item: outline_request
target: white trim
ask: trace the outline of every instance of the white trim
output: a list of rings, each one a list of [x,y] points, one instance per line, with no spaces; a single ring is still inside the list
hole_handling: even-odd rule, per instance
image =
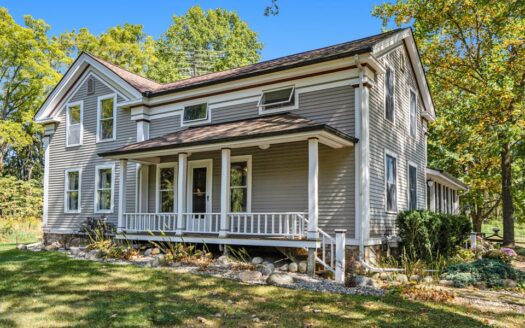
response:
[[[193,168],[207,168],[206,185],[206,213],[211,213],[213,208],[212,204],[212,200],[213,195],[212,190],[213,185],[212,181],[213,177],[213,159],[204,159],[198,160],[188,161],[188,167],[187,190],[187,211],[192,214],[192,195],[193,173]]]
[[[114,209],[114,204],[115,198],[114,200],[115,184],[115,163],[109,163],[107,164],[102,164],[96,165],[95,169],[94,202],[94,213],[113,213]],[[98,172],[102,169],[107,169],[109,168],[112,170],[111,173],[112,174],[111,179],[111,208],[108,210],[98,210],[98,185],[100,177]]]
[[[408,135],[413,139],[417,139],[418,131],[418,94],[416,90],[411,86],[409,86],[408,89],[408,120]],[[412,91],[415,95],[415,135],[412,135],[412,114],[411,99],[411,95]]]
[[[117,111],[116,113],[117,105],[117,93],[112,93],[114,94],[105,95],[97,97],[97,109],[96,132],[96,143],[100,143],[104,142],[115,141],[117,137]],[[105,139],[101,139],[101,102],[108,99],[113,99],[113,123],[112,138]]]
[[[81,213],[81,207],[82,173],[82,169],[80,168],[68,168],[64,170],[64,177],[65,175],[64,184],[64,213]],[[69,183],[69,173],[72,172],[77,172],[79,173],[78,178],[78,206],[77,204],[78,209],[76,210],[69,210],[68,207],[69,202],[68,201],[68,193],[70,190],[68,189]]]
[[[180,113],[181,116],[180,123],[182,127],[189,126],[199,125],[201,124],[210,123],[211,121],[211,115],[209,106],[207,102],[199,101],[194,101],[194,102],[186,104],[186,105],[182,107],[182,111]],[[186,121],[184,121],[184,113],[187,107],[201,105],[203,104],[207,105],[206,106],[206,117],[204,118],[197,119]]]
[[[44,170],[43,193],[43,212],[42,214],[43,228],[47,227],[48,214],[49,204],[49,183],[50,165],[49,161],[50,155],[50,151],[49,147],[50,141],[50,137],[45,135],[42,139],[44,154]]]
[[[252,155],[241,155],[239,156],[231,156],[230,161],[230,170],[231,168],[231,163],[247,162],[247,188],[246,186],[247,192],[247,197],[246,212],[249,213],[252,211]],[[231,198],[231,181],[229,190],[230,194],[230,200]],[[228,212],[231,212],[230,204],[228,204]]]
[[[428,168],[426,168],[426,178],[438,183],[438,184],[445,185],[455,190],[469,191],[467,190],[469,189],[455,182],[440,172],[440,171]]]
[[[383,116],[385,120],[395,125],[396,123],[396,107],[397,103],[396,98],[396,75],[397,75],[394,67],[385,59],[384,62],[385,69],[385,73],[383,79],[384,84],[383,95]],[[386,71],[387,73],[388,68],[390,68],[392,72],[393,76],[393,116],[392,120],[388,119],[386,114],[387,112],[386,106],[387,88]]]
[[[290,85],[286,86],[277,88],[262,90],[257,106],[259,115],[271,114],[290,111],[298,108],[299,99],[298,98],[296,89],[294,85]],[[262,104],[262,100],[265,93],[269,92],[273,92],[292,88],[288,101],[286,101],[270,104]],[[270,106],[277,105],[290,102],[292,98],[294,101],[292,105],[278,108],[270,109],[265,109],[266,106]]]
[[[171,162],[167,163],[161,163],[156,165],[156,189],[155,187],[156,196],[155,213],[169,213],[167,212],[161,212],[160,209],[161,198],[160,197],[160,172],[162,168],[172,168],[174,171],[173,195],[174,199],[173,200],[173,208],[174,208],[173,212],[177,213],[178,209],[177,202],[178,194],[177,190],[178,180],[178,162]]]
[[[317,240],[319,237],[318,221],[319,209],[319,185],[318,181],[319,171],[319,142],[317,138],[308,139],[308,225],[307,238],[311,240]]]
[[[72,147],[77,147],[82,145],[83,143],[83,101],[81,100],[79,101],[73,102],[66,104],[66,146],[67,148]],[[80,121],[79,126],[80,124],[79,133],[80,133],[79,138],[79,143],[75,144],[69,144],[69,134],[70,122],[69,118],[70,112],[70,107],[80,106]]]
[[[407,160],[407,168],[406,172],[407,180],[407,209],[410,210],[410,182],[410,167],[414,167],[416,170],[416,184],[415,188],[416,192],[416,200],[415,198],[416,204],[416,210],[420,208],[418,198],[419,194],[418,189],[418,173],[419,169],[417,164],[409,160]]]
[[[384,187],[385,205],[384,209],[386,213],[397,214],[399,211],[399,174],[398,176],[399,168],[399,162],[397,154],[387,149],[384,149]],[[395,178],[396,192],[395,207],[396,207],[393,211],[388,209],[388,203],[387,199],[388,195],[387,172],[387,156],[395,158]]]

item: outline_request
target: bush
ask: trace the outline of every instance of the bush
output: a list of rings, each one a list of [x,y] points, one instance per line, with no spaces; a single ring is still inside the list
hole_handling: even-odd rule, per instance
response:
[[[512,268],[509,264],[504,262],[499,259],[492,259],[484,258],[470,263],[457,264],[449,266],[446,271],[441,276],[442,279],[453,280],[455,287],[464,287],[472,284],[478,281],[485,281],[488,287],[503,287],[505,278],[515,280],[520,284],[525,282],[525,273]]]
[[[440,257],[449,258],[455,255],[459,246],[462,246],[469,236],[472,228],[469,220],[466,216],[431,212],[427,211],[406,211],[399,214],[397,220],[399,234],[403,241],[403,245],[407,258],[413,261],[420,259],[428,263]]]
[[[116,230],[115,226],[112,224],[107,222],[105,218],[88,217],[84,222],[81,227],[79,231],[80,233],[84,233],[88,236],[89,242],[88,249],[99,249],[105,251],[109,251],[113,244],[111,237],[115,234]]]
[[[496,249],[493,250],[490,250],[482,254],[482,258],[499,260],[499,261],[510,264],[513,258],[506,253],[500,250]]]
[[[19,218],[26,217],[40,217],[42,213],[42,209],[43,189],[40,181],[33,180],[27,181],[19,180],[15,177],[11,176],[0,177],[0,217],[15,217]]]
[[[40,239],[42,234],[41,227],[41,219],[34,217],[23,217],[17,218],[13,217],[9,218],[4,218],[0,217],[0,243],[23,243],[34,242]]]

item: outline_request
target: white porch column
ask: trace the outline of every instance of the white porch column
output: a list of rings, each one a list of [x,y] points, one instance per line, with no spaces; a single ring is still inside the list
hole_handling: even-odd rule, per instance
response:
[[[429,210],[433,212],[436,212],[436,208],[435,187],[435,182],[431,180],[428,180],[427,183],[428,188],[430,189],[428,197],[430,198],[429,201],[430,206]]]
[[[345,269],[346,263],[345,258],[345,254],[346,240],[345,242],[346,229],[335,229],[336,236],[336,240],[335,245],[336,249],[335,251],[336,255],[335,266],[335,279],[337,282],[344,283],[345,279]]]
[[[308,217],[308,226],[307,239],[319,239],[318,224],[318,166],[319,168],[318,159],[318,138],[312,138],[308,140],[308,173],[309,171],[308,179],[308,206],[309,210]]]
[[[43,229],[47,228],[48,215],[48,211],[49,191],[48,193],[49,185],[49,150],[50,136],[44,136],[42,142],[43,140],[44,158],[44,174],[43,197],[43,212],[42,219]]]
[[[186,183],[187,179],[187,159],[188,155],[185,153],[179,153],[178,164],[178,177],[177,206],[178,210],[176,232],[177,235],[182,235],[185,229],[185,222],[183,213],[186,213],[187,199]]]
[[[136,166],[136,203],[135,210],[138,212],[148,212],[148,196],[149,174],[149,165],[145,165],[137,163]],[[136,121],[136,133],[137,131],[136,140],[137,142],[141,142],[149,139],[149,133],[150,121],[145,119],[141,119]]]
[[[227,148],[222,149],[221,174],[221,211],[220,224],[219,237],[223,238],[226,237],[229,230],[229,224],[227,214],[229,210],[230,204],[230,176],[231,154],[231,149]]]
[[[122,232],[125,227],[124,216],[126,209],[126,200],[127,178],[127,168],[128,160],[120,160],[119,172],[119,188],[118,211],[118,219],[117,232]]]

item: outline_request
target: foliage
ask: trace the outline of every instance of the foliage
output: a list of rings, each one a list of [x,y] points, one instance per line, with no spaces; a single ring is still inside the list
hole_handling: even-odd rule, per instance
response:
[[[41,238],[41,219],[36,217],[0,217],[0,243],[24,243],[35,242]]]
[[[401,296],[406,299],[413,300],[423,301],[442,302],[452,301],[455,297],[454,291],[437,289],[432,287],[420,286],[413,284],[403,284],[401,285],[397,285],[390,288],[390,293]]]
[[[438,109],[436,122],[429,128],[429,166],[437,166],[459,176],[470,185],[470,192],[463,197],[463,202],[469,206],[476,230],[480,228],[482,220],[491,216],[496,208],[502,205],[505,225],[504,238],[508,243],[513,243],[513,201],[515,197],[512,183],[520,183],[515,179],[521,179],[522,187],[525,166],[519,153],[525,139],[525,61],[525,7],[520,0],[501,1],[439,0],[435,1],[413,0],[400,0],[390,3],[384,3],[375,7],[373,14],[381,18],[386,26],[392,21],[399,26],[411,23],[433,95],[433,101]]]
[[[447,268],[446,272],[441,275],[441,278],[453,281],[455,287],[464,287],[472,284],[478,281],[485,281],[488,287],[503,287],[505,278],[515,280],[519,283],[525,282],[525,273],[512,268],[510,264],[506,263],[499,259],[489,258],[484,258],[468,263],[458,264],[452,265]]]
[[[195,264],[201,267],[207,267],[211,262],[212,258],[212,254],[204,244],[203,249],[198,249],[195,244],[180,243],[176,243],[169,240],[162,231],[161,235],[164,236],[163,240],[158,241],[151,241],[151,244],[160,249],[165,255],[165,259],[166,263],[173,263],[178,262]]]
[[[440,257],[449,258],[455,254],[458,246],[461,246],[468,237],[471,230],[471,225],[469,220],[465,216],[424,211],[406,211],[399,214],[397,220],[397,224],[399,231],[399,235],[403,241],[403,251],[408,261],[413,262],[419,260],[425,261],[428,263]]]
[[[458,247],[454,256],[448,259],[447,263],[450,264],[457,264],[469,262],[473,261],[476,257],[476,252],[475,252],[471,249],[466,249],[462,247]]]
[[[41,216],[42,210],[42,200],[43,194],[41,182],[35,180],[25,181],[19,180],[12,176],[0,177],[0,217],[37,217]]]
[[[258,41],[257,34],[235,13],[219,8],[214,10],[210,9],[205,12],[201,7],[195,6],[190,8],[186,14],[181,16],[174,15],[172,24],[155,44],[155,54],[158,61],[148,72],[148,77],[160,82],[172,82],[186,77],[224,70],[257,62],[260,58],[260,51],[263,45]]]
[[[482,254],[482,258],[498,260],[505,263],[509,264],[511,263],[513,258],[506,253],[501,250],[495,249],[494,250],[490,250]]]
[[[135,248],[128,244],[113,244],[107,249],[106,258],[112,258],[126,260],[136,257],[139,255],[139,250]]]
[[[116,232],[116,228],[114,224],[107,222],[106,218],[92,217],[88,217],[83,223],[80,228],[79,232],[87,235],[89,240],[89,244],[87,248],[92,250],[97,249],[101,250],[107,253],[112,248],[113,244],[112,238]]]

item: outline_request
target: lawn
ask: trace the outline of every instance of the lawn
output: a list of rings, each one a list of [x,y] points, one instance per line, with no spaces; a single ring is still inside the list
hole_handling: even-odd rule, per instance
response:
[[[502,326],[520,326],[523,315],[508,311],[501,313],[481,312],[475,308],[426,302],[412,302],[393,296],[383,297],[347,296],[300,291],[274,287],[244,285],[233,281],[195,275],[175,273],[167,269],[151,269],[70,259],[61,253],[51,252],[36,253],[15,250],[12,245],[1,245],[0,250],[0,326],[16,327],[71,326],[75,327],[140,326],[256,326],[303,327],[307,326],[408,327],[450,326],[459,327],[484,327],[489,322]],[[253,316],[259,318],[261,322],[254,322]]]

